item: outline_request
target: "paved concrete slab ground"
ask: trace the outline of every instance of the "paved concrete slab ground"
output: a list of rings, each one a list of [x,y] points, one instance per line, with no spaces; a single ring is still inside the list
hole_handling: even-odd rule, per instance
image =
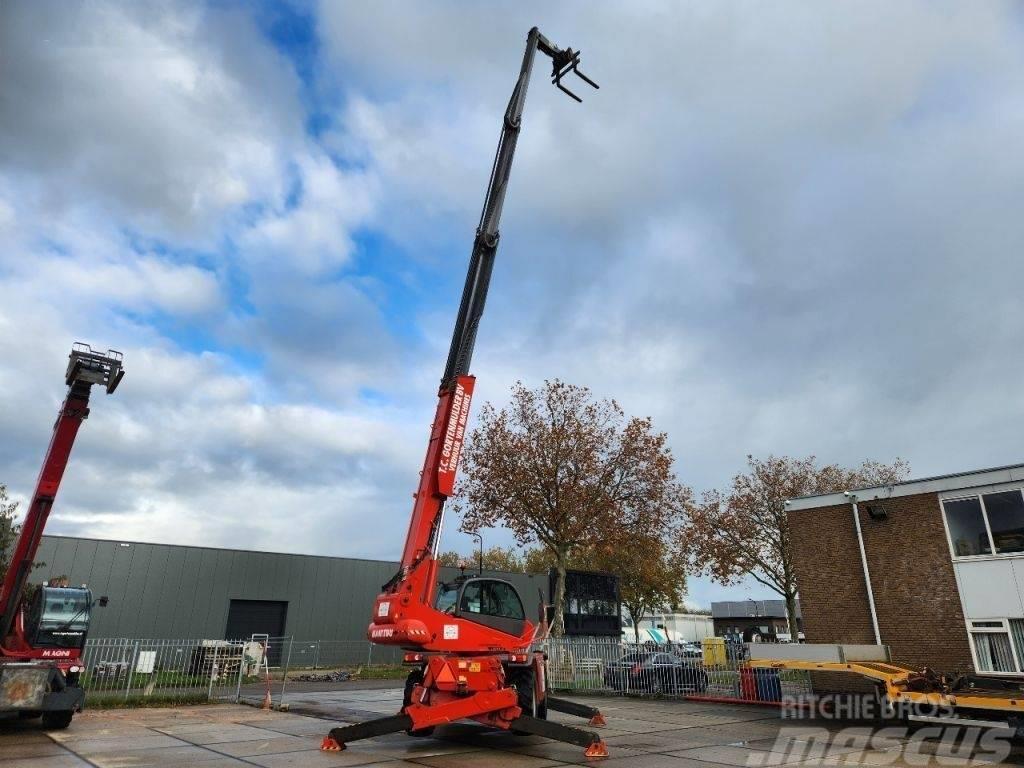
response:
[[[290,712],[267,712],[243,705],[216,705],[161,709],[88,711],[76,717],[69,730],[47,732],[34,721],[0,721],[0,768],[144,768],[258,766],[266,768],[319,767],[540,768],[598,763],[604,768],[705,768],[834,765],[938,766],[981,765],[997,761],[991,749],[958,750],[955,744],[933,740],[916,744],[914,733],[891,732],[875,749],[863,749],[875,733],[866,727],[849,729],[851,724],[781,720],[776,710],[708,703],[608,698],[576,699],[602,708],[609,724],[600,730],[609,747],[610,758],[587,761],[580,748],[542,738],[490,731],[469,723],[438,729],[439,738],[411,738],[402,733],[354,743],[344,752],[322,753],[318,748],[321,737],[334,725],[395,713],[401,701],[400,689],[358,689],[341,685],[330,691],[300,691],[289,697]],[[554,713],[551,719],[582,726],[578,719]]]

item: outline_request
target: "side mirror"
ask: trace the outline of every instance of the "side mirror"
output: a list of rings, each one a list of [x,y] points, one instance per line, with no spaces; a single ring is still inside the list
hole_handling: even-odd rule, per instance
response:
[[[109,600],[108,596],[101,596],[98,600],[98,605],[101,607],[107,607]]]

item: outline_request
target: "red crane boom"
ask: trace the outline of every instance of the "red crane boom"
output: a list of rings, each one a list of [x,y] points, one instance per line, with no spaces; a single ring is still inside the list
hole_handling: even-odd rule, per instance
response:
[[[0,590],[0,710],[15,710],[41,713],[49,727],[66,727],[84,699],[82,689],[77,686],[79,660],[87,633],[91,594],[86,587],[70,587],[66,584],[46,584],[37,590],[27,610],[22,597],[79,428],[89,414],[89,399],[92,386],[99,385],[112,394],[124,376],[121,353],[111,350],[106,353],[95,352],[88,345],[76,343],[71,351],[65,376],[68,392],[59,412],[32,498]],[[9,690],[29,691],[25,700],[9,698]],[[19,676],[21,687],[4,685],[6,678]],[[31,669],[20,665],[38,660],[47,660]]]
[[[399,570],[377,596],[368,633],[370,641],[407,648],[406,662],[414,666],[407,680],[402,711],[397,716],[332,730],[322,745],[325,750],[342,749],[347,742],[400,730],[426,736],[437,725],[467,718],[498,728],[529,732],[582,745],[590,756],[608,754],[603,741],[593,733],[545,721],[548,707],[590,717],[595,725],[602,721],[597,710],[548,697],[543,653],[533,648],[540,626],[527,620],[521,597],[508,581],[480,576],[439,584],[437,554],[445,503],[453,491],[475,383],[469,368],[499,240],[499,226],[535,55],[539,51],[552,59],[552,83],[577,101],[581,100],[561,83],[570,71],[595,88],[599,87],[578,69],[580,52],[556,47],[534,27],[529,33],[519,76],[509,101],[475,238],[445,371],[440,383],[437,405]]]

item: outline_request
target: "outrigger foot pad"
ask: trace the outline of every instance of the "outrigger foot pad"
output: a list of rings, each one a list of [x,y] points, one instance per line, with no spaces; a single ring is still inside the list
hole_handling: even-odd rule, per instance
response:
[[[605,719],[601,712],[597,708],[563,699],[547,696],[546,701],[547,705],[550,710],[556,711],[589,719],[589,725],[594,726],[603,726],[607,724]]]
[[[602,740],[599,740],[586,749],[584,755],[587,757],[607,757],[609,754],[606,743]]]
[[[321,743],[321,751],[339,751],[345,749],[345,745],[349,742],[407,730],[413,728],[413,722],[411,717],[405,714],[371,720],[351,725],[333,728]]]
[[[522,715],[510,723],[510,727],[516,731],[544,737],[559,741],[578,745],[585,748],[585,756],[591,757],[608,756],[607,744],[596,733],[575,728],[550,721],[538,719],[526,715]]]

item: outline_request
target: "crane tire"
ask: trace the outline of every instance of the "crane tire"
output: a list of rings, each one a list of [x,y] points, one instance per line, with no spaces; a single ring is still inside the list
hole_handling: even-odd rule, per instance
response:
[[[516,670],[516,674],[508,681],[516,686],[517,696],[517,703],[524,715],[536,718],[541,717],[535,690],[535,670],[531,667]],[[526,736],[525,732],[513,729],[513,733]]]
[[[54,730],[59,730],[67,728],[71,723],[73,716],[73,710],[51,710],[42,712],[42,724],[45,729]]]
[[[415,687],[423,682],[423,669],[414,669],[408,675],[404,686],[403,705],[403,710],[412,703],[412,694]],[[416,737],[429,737],[434,733],[435,727],[431,726],[426,728],[406,731],[408,735]]]

